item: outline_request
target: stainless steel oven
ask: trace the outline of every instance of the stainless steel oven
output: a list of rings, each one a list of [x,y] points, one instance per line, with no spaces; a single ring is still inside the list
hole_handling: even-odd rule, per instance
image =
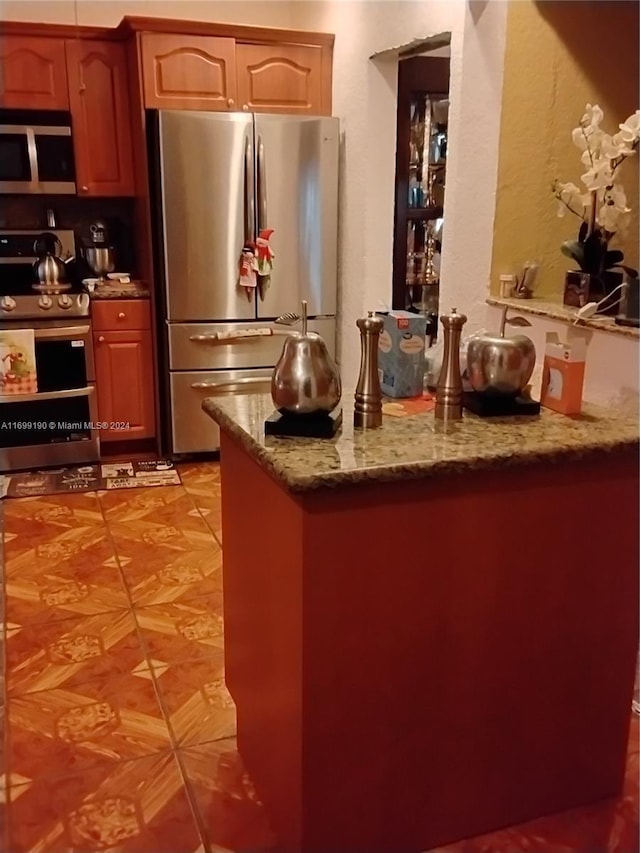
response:
[[[76,194],[75,169],[70,114],[65,112],[12,110],[2,109],[0,113],[0,193],[11,194]]]
[[[98,419],[95,385],[95,374],[91,328],[88,317],[68,320],[31,320],[28,325],[34,330],[37,379],[37,393],[0,395],[0,472],[71,463],[96,462],[99,458],[99,434],[95,427]],[[7,324],[2,324],[2,332],[11,332]]]

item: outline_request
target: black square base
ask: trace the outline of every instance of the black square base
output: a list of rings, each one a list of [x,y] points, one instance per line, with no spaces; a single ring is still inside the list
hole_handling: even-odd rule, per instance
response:
[[[463,407],[481,417],[486,417],[539,415],[541,407],[540,403],[530,399],[519,396],[490,396],[477,392],[463,392]]]
[[[265,421],[265,435],[291,437],[333,438],[342,425],[342,409],[339,408],[328,414],[316,415],[297,415],[283,414],[276,411]]]

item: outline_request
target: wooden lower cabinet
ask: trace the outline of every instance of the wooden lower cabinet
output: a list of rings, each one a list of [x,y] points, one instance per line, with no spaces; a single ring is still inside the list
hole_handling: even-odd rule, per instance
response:
[[[152,335],[149,328],[131,328],[127,326],[140,326],[140,305],[135,303],[137,310],[132,312],[129,321],[129,311],[121,310],[122,304],[111,303],[97,306],[94,312],[94,356],[99,420],[104,425],[100,432],[101,441],[119,441],[154,438],[155,432],[153,349]],[[114,328],[113,316],[118,321],[118,328]]]

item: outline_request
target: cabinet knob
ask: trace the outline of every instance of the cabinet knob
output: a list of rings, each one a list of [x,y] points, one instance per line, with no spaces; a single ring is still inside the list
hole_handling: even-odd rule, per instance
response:
[[[118,315],[118,319],[125,319],[126,315],[125,316],[125,312],[119,312]]]
[[[83,192],[87,192],[89,191],[89,187],[87,185],[83,185],[81,188],[81,189]]]
[[[245,103],[242,107],[242,110],[246,112],[249,111],[249,106],[246,104]]]
[[[227,101],[227,106],[230,107],[234,106],[235,101],[231,98],[230,97]]]
[[[101,343],[103,343],[105,340],[104,336],[102,335],[101,334],[98,338],[98,342]]]

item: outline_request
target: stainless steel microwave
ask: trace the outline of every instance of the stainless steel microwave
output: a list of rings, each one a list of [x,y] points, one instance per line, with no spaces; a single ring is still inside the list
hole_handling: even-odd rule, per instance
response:
[[[2,109],[0,113],[0,194],[76,194],[75,168],[70,114],[65,112],[12,110]]]

